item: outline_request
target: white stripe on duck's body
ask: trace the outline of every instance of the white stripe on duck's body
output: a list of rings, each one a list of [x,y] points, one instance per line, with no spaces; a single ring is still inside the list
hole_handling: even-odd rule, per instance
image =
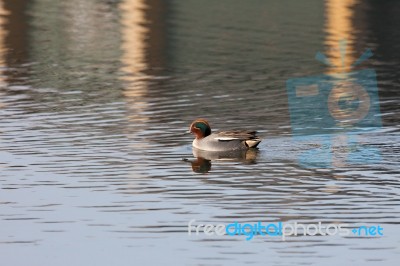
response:
[[[248,130],[220,131],[222,132],[211,133],[211,129],[209,123],[204,119],[195,119],[190,126],[189,131],[196,136],[193,142],[193,147],[201,150],[212,151],[224,151],[241,150],[245,150],[251,148],[256,148],[261,141],[261,139],[256,135],[256,131]]]

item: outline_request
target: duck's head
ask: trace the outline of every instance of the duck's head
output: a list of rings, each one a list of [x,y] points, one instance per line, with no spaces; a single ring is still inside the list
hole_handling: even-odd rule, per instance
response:
[[[200,139],[206,137],[211,134],[211,130],[210,126],[206,120],[204,119],[196,119],[196,120],[192,122],[189,129],[190,133],[195,134],[196,138],[196,139]]]

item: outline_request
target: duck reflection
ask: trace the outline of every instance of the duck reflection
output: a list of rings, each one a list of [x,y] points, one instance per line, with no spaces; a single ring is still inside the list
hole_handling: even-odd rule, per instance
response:
[[[192,168],[193,172],[200,173],[206,173],[210,171],[212,166],[212,161],[219,161],[240,162],[246,164],[255,164],[256,160],[259,150],[253,148],[245,150],[226,151],[220,152],[200,150],[195,148],[192,148],[193,154],[196,159],[194,160],[184,160],[191,163]]]

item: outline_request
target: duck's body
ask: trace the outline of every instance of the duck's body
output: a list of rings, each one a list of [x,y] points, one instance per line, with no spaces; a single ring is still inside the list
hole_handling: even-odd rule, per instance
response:
[[[211,134],[206,137],[200,138],[195,138],[193,141],[193,147],[203,150],[212,151],[223,151],[240,150],[244,150],[250,148],[255,148],[259,144],[261,140],[255,135],[257,133],[254,131],[225,131]]]
[[[211,129],[207,121],[203,119],[198,119],[191,123],[190,132],[196,135],[196,137],[193,142],[193,147],[201,150],[212,151],[222,151],[245,150],[251,148],[256,148],[261,141],[261,139],[256,136],[256,131],[245,130],[225,131],[215,133],[211,133]]]

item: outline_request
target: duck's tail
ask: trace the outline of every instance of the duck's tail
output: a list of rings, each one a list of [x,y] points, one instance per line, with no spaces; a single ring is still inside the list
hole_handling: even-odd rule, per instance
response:
[[[261,139],[257,138],[253,138],[255,139],[246,140],[245,143],[247,147],[252,148],[256,148],[261,141]]]

